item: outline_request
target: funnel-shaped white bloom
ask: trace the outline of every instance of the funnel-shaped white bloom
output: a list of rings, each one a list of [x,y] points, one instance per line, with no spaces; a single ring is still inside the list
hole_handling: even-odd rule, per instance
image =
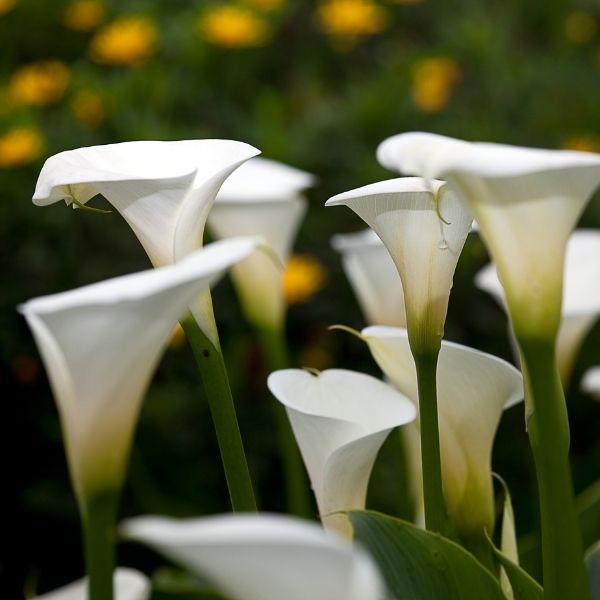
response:
[[[392,428],[413,421],[417,413],[412,403],[390,386],[373,377],[352,371],[332,369],[314,375],[304,370],[288,369],[274,372],[268,378],[269,389],[286,408],[296,439],[306,466],[324,525],[350,536],[352,531],[349,519],[337,511],[364,509],[369,478],[378,451]]]
[[[77,496],[80,501],[107,489],[118,489],[122,482],[132,436],[141,402],[152,375],[173,328],[192,300],[218,278],[232,264],[250,254],[259,242],[258,238],[241,238],[212,244],[173,265],[116,278],[66,292],[31,300],[20,307],[33,333],[47,371],[60,415],[71,475]]]
[[[493,532],[494,516],[493,489],[491,471],[491,456],[493,441],[503,410],[523,399],[523,386],[521,374],[510,364],[494,356],[454,343],[443,341],[439,356],[437,376],[438,386],[438,407],[443,489],[450,516],[460,535],[480,534],[482,529]],[[406,330],[388,327],[368,327],[361,333],[381,369],[397,388],[417,405],[418,401],[417,381],[414,362],[410,349]],[[418,451],[411,454],[419,456]]]
[[[426,181],[420,178],[400,178],[376,183],[335,196],[327,201],[326,206],[346,205],[359,215],[379,236],[388,249],[399,272],[403,287],[407,322],[412,342],[425,351],[436,350],[443,333],[452,281],[459,256],[471,226],[472,215],[442,181]]]
[[[42,168],[32,201],[38,205],[46,205],[62,200],[75,206],[84,204],[99,194],[106,198],[126,220],[138,238],[155,267],[171,264],[201,247],[206,219],[215,197],[224,180],[242,163],[259,153],[257,149],[245,143],[227,140],[187,140],[183,141],[139,141],[88,147],[62,152],[49,158]],[[209,293],[192,305],[194,315],[205,332],[213,341],[217,340]]]
[[[331,239],[332,247],[342,255],[343,268],[357,298],[367,322],[373,324],[406,327],[406,318],[402,285],[395,265],[385,245],[371,228],[357,233],[336,235]]]
[[[193,572],[210,579],[225,594],[235,600],[380,600],[384,597],[382,580],[373,562],[366,554],[343,539],[324,531],[316,524],[289,517],[263,514],[259,515],[231,515],[182,520],[148,516],[126,520],[121,527],[122,534],[127,538],[148,544]]]
[[[114,574],[114,584],[115,600],[146,600],[150,597],[151,589],[151,584],[149,579],[143,574],[135,570],[127,568],[118,568]],[[88,596],[87,583],[87,579],[84,578],[51,592],[36,597],[32,600],[87,600]]]
[[[600,155],[582,152],[542,150],[487,143],[470,143],[428,133],[405,133],[386,139],[378,148],[378,158],[384,166],[404,173],[445,179],[449,185],[473,211],[483,238],[497,267],[506,295],[514,328],[520,336],[553,338],[559,327],[565,245],[590,197],[600,182]]]
[[[287,261],[298,229],[306,210],[306,200],[301,196],[302,190],[314,184],[314,177],[307,173],[278,162],[256,157],[243,165],[226,180],[208,217],[208,225],[213,234],[220,239],[243,235],[262,235],[273,248],[282,264]],[[260,327],[279,328],[283,323],[285,311],[282,283],[282,270],[273,258],[264,253],[257,253],[232,268],[231,275],[244,311],[249,321]]]
[[[585,393],[589,394],[595,399],[600,401],[600,367],[592,367],[585,372],[581,382],[581,390]]]
[[[567,244],[565,259],[561,325],[559,331],[556,351],[559,370],[564,384],[569,380],[574,360],[585,337],[600,314],[600,231],[582,229],[574,231]],[[476,275],[475,282],[477,286],[491,294],[501,305],[505,306],[504,292],[494,265],[490,263]]]

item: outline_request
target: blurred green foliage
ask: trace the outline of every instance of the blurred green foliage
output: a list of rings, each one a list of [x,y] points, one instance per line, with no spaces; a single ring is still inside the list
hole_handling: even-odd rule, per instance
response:
[[[74,147],[136,139],[229,138],[250,142],[269,156],[317,174],[320,183],[310,194],[312,205],[298,241],[299,251],[316,255],[328,270],[328,285],[308,302],[290,308],[288,336],[297,365],[336,366],[377,373],[364,345],[339,332],[327,332],[327,326],[338,322],[361,328],[364,323],[328,241],[333,233],[363,227],[350,210],[322,208],[329,195],[392,176],[375,163],[374,148],[384,137],[405,130],[426,130],[461,137],[535,146],[600,150],[600,10],[594,2],[494,0],[419,1],[365,0],[232,0],[228,2],[180,0],[84,0],[77,21],[72,1],[0,0],[0,317],[0,376],[4,407],[0,434],[3,471],[0,597],[17,598],[34,589],[47,590],[79,577],[83,572],[76,507],[69,486],[56,411],[31,336],[14,308],[21,300],[149,267],[142,249],[117,214],[101,215],[59,207],[34,208],[30,200],[43,157]],[[214,437],[189,350],[184,346],[169,351],[160,366],[142,413],[121,515],[143,513],[194,515],[226,511],[228,502]],[[283,511],[280,475],[265,383],[266,370],[255,339],[243,321],[229,282],[215,291],[215,304],[245,440],[263,508]],[[510,359],[505,317],[495,304],[472,286],[473,273],[488,260],[479,239],[469,238],[456,275],[445,336]],[[536,530],[535,485],[521,407],[507,412],[498,435],[493,464],[512,489],[519,531],[526,533]],[[600,329],[596,326],[582,350],[570,390],[574,479],[578,491],[598,478],[600,406],[578,393],[578,380],[585,367],[599,362]],[[372,480],[369,507],[397,514],[407,514],[396,436],[391,436],[382,452]],[[163,561],[150,551],[127,545],[120,549],[120,563],[152,570]],[[596,198],[584,217],[583,225],[600,228],[600,204]]]

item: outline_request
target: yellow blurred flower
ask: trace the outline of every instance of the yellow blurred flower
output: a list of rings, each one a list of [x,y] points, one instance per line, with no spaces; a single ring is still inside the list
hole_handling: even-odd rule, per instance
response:
[[[307,255],[293,255],[288,262],[283,277],[283,284],[284,296],[288,304],[300,303],[306,301],[324,286],[327,278],[326,270],[322,264],[314,257]]]
[[[334,38],[348,42],[355,41],[358,37],[376,34],[384,29],[388,21],[388,15],[386,10],[371,0],[325,0],[317,7],[316,16],[322,30]]]
[[[597,21],[593,15],[584,11],[579,10],[573,12],[568,15],[565,21],[565,33],[567,38],[571,43],[578,44],[583,44],[590,41],[595,35],[597,31]]]
[[[85,32],[93,30],[97,27],[104,21],[106,13],[104,4],[98,0],[73,0],[66,8],[63,14],[63,24],[67,27],[74,30]]]
[[[270,31],[266,22],[261,18],[253,14],[249,10],[231,5],[214,8],[207,11],[201,16],[198,25],[201,33],[209,43],[228,48],[236,48],[257,47],[265,44],[268,39]]]
[[[131,16],[121,18],[106,25],[95,34],[90,43],[89,50],[89,55],[92,60],[101,64],[120,65],[136,65],[144,62],[155,53],[158,34],[157,26],[150,18],[143,16]]]
[[[101,96],[97,93],[91,90],[81,90],[76,93],[71,100],[70,105],[71,110],[76,119],[83,123],[92,127],[98,126],[104,119],[106,115],[105,105]]]
[[[31,162],[41,155],[43,148],[43,139],[41,133],[36,129],[29,127],[15,127],[0,137],[0,168],[7,168],[16,167]]]
[[[8,103],[15,105],[29,105],[42,106],[56,102],[62,97],[70,81],[70,69],[63,63],[56,60],[44,60],[23,66],[16,71],[9,80],[7,92]]]
[[[181,325],[178,322],[173,329],[171,333],[170,339],[168,343],[168,348],[172,350],[176,350],[180,348],[185,344],[186,340],[185,333]]]
[[[15,6],[17,2],[17,0],[0,0],[0,15],[7,13],[12,10]]]
[[[453,89],[460,79],[461,73],[458,63],[453,59],[446,57],[432,57],[418,61],[413,72],[411,97],[414,103],[423,112],[436,112],[444,108],[449,100]]]
[[[245,4],[249,5],[258,10],[265,11],[270,11],[275,10],[281,8],[285,4],[285,0],[245,0]]]
[[[573,135],[564,140],[562,145],[564,149],[600,153],[600,138],[593,134],[583,134],[581,135]]]

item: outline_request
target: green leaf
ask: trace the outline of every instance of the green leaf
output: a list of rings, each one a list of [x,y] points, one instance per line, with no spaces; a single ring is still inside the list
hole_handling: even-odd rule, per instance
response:
[[[600,479],[592,484],[577,496],[575,501],[577,510],[579,517],[580,528],[582,535],[584,547],[592,546],[600,537]]]
[[[586,553],[586,558],[585,556],[587,570],[591,588],[592,600],[600,600],[600,541],[597,541]]]
[[[356,538],[369,550],[377,563],[387,583],[390,600],[482,600],[506,600],[497,580],[470,554],[455,543],[439,535],[422,530],[406,522],[373,511],[351,511],[348,515],[353,525]]]

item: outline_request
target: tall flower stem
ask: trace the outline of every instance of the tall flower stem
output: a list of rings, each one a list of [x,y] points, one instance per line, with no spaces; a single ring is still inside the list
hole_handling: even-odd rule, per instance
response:
[[[195,356],[207,398],[218,442],[230,496],[233,511],[256,511],[257,508],[251,480],[238,423],[226,368],[221,350],[214,345],[190,316],[182,321],[182,326]]]
[[[419,418],[420,422],[424,504],[426,529],[437,532],[445,535],[449,535],[449,521],[443,494],[441,468],[437,399],[437,364],[439,351],[433,351],[429,353],[414,353],[417,377],[419,400]]]
[[[544,590],[545,600],[557,600],[567,598],[590,599],[590,592],[584,565],[582,544],[575,507],[569,459],[570,434],[565,399],[556,365],[554,343],[547,340],[522,338],[517,333],[525,382],[528,432],[535,462],[540,500]]]
[[[112,490],[97,494],[87,501],[82,508],[84,551],[86,571],[88,578],[88,600],[113,600],[114,596],[113,587],[113,573],[115,566],[115,525],[118,500],[118,492]]]
[[[277,426],[278,441],[283,468],[283,474],[288,510],[292,514],[302,517],[314,517],[314,511],[311,506],[308,480],[300,453],[291,427],[284,406],[278,402],[272,402],[273,413]],[[257,330],[259,340],[270,372],[292,367],[288,352],[283,327],[263,328]]]

